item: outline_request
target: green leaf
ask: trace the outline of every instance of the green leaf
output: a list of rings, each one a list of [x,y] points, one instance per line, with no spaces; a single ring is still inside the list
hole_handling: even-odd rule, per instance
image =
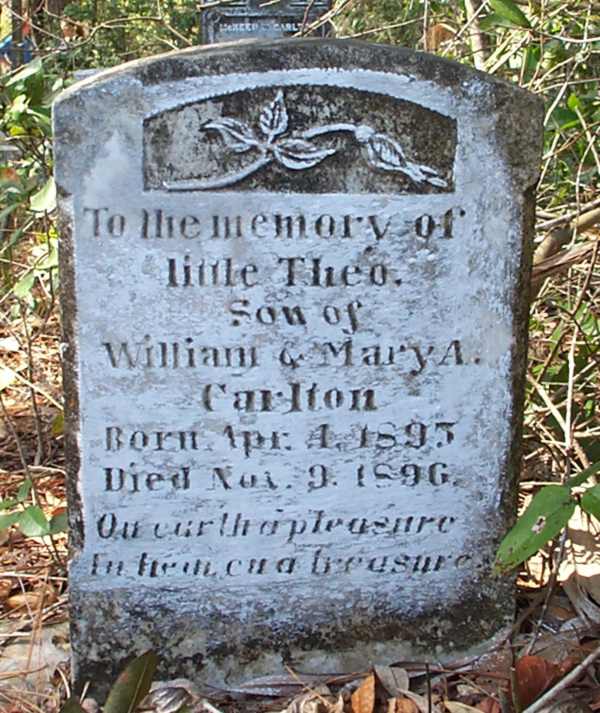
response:
[[[575,93],[571,93],[567,100],[567,105],[570,110],[574,112],[581,107],[581,101],[579,97]]]
[[[53,177],[50,177],[39,191],[32,195],[30,199],[30,206],[32,211],[37,212],[51,212],[56,206],[56,185]]]
[[[48,521],[42,510],[37,506],[30,506],[20,513],[18,524],[23,534],[28,537],[40,537],[50,534],[50,529]]]
[[[568,480],[566,484],[569,488],[577,487],[581,485],[591,476],[596,473],[600,471],[600,460],[579,473]]]
[[[515,567],[537,552],[544,544],[556,536],[568,522],[575,508],[575,502],[572,497],[569,487],[560,485],[550,485],[543,488],[535,495],[527,509],[519,518],[516,524],[503,540],[499,548],[496,559],[495,568],[501,571],[506,571]]]
[[[18,94],[12,102],[8,110],[13,118],[17,119],[20,114],[27,109],[28,104],[28,100],[26,94]]]
[[[35,118],[37,122],[39,128],[43,130],[45,134],[50,135],[52,127],[51,123],[51,119],[46,115],[38,111],[33,110],[29,107],[27,112],[28,116],[31,116]]]
[[[0,515],[0,530],[5,529],[18,522],[21,515],[20,511],[15,513],[11,513],[6,515]]]
[[[35,265],[36,271],[47,271],[58,267],[58,241],[55,239],[48,239],[48,253],[45,258]]]
[[[567,109],[557,107],[552,113],[550,119],[559,129],[564,130],[571,128],[580,124],[580,120],[576,113]]]
[[[515,24],[498,13],[490,13],[490,14],[482,18],[479,22],[480,29],[484,32],[489,32],[498,27],[502,27],[510,29],[515,29]]]
[[[66,512],[64,512],[59,514],[52,517],[50,521],[50,534],[54,535],[66,532],[68,531],[68,516]]]
[[[585,512],[599,520],[600,520],[600,485],[597,485],[586,490],[581,497],[580,502],[582,508]]]
[[[16,498],[18,502],[22,502],[26,500],[30,492],[33,484],[30,478],[26,478],[21,485],[18,490]]]
[[[0,510],[3,510],[15,507],[18,503],[17,499],[12,498],[0,501]]]
[[[158,657],[150,651],[132,661],[120,675],[111,690],[103,708],[103,713],[132,713],[149,691],[158,661]]]
[[[86,713],[86,710],[82,706],[78,698],[73,696],[66,700],[61,709],[59,713]]]
[[[13,291],[16,297],[21,299],[25,299],[29,297],[35,281],[35,275],[33,271],[30,271],[21,278],[14,286]]]
[[[529,20],[527,18],[517,5],[511,0],[489,0],[489,5],[496,13],[515,25],[520,27],[527,28],[531,27]]]
[[[6,82],[5,85],[7,88],[36,74],[42,70],[42,62],[40,58],[37,58],[29,63]]]
[[[64,413],[62,410],[54,419],[52,423],[51,430],[52,436],[57,437],[64,434]]]

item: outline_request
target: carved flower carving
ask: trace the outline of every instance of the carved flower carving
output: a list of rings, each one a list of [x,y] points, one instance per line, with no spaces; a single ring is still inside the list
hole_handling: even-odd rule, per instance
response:
[[[339,146],[320,146],[311,140],[317,137],[345,132],[352,134],[357,143],[364,147],[366,161],[372,167],[381,171],[403,173],[416,183],[427,183],[440,187],[446,187],[447,183],[435,169],[409,161],[400,145],[395,139],[364,124],[334,123],[316,127],[303,132],[299,135],[286,136],[289,128],[289,118],[283,91],[278,89],[273,100],[263,107],[259,116],[257,133],[248,123],[231,117],[224,117],[206,122],[202,127],[202,131],[214,131],[219,134],[227,148],[233,152],[239,154],[255,151],[258,155],[257,159],[236,173],[204,181],[192,180],[176,181],[164,186],[169,190],[207,190],[234,185],[273,161],[288,169],[298,171],[312,168],[339,151]]]
[[[335,153],[335,149],[319,147],[309,140],[294,137],[282,138],[288,127],[288,114],[284,99],[283,92],[279,90],[274,99],[262,109],[259,119],[259,126],[262,137],[258,138],[252,128],[244,122],[228,117],[208,122],[203,126],[203,130],[215,130],[221,135],[226,146],[236,153],[244,153],[256,148],[265,156],[269,156],[290,170],[302,170],[313,167],[329,156]]]

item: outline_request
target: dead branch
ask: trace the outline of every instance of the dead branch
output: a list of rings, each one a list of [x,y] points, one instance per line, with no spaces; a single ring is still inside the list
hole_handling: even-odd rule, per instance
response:
[[[469,39],[473,55],[473,60],[476,68],[480,70],[485,70],[486,50],[485,40],[481,30],[478,17],[480,9],[480,4],[479,0],[465,0],[465,7],[468,21],[470,25],[469,32]]]
[[[538,246],[534,256],[534,271],[533,278],[535,283],[553,273],[570,267],[570,263],[580,262],[593,247],[593,242],[575,248],[564,255],[557,255],[557,262],[550,262],[551,258],[556,255],[563,246],[570,242],[575,233],[582,233],[600,223],[600,208],[597,207],[575,217],[565,226],[559,226],[553,229]]]
[[[585,243],[574,248],[549,257],[541,260],[535,260],[532,275],[532,286],[537,291],[545,279],[550,276],[564,271],[585,260],[590,256],[598,242],[596,239]]]

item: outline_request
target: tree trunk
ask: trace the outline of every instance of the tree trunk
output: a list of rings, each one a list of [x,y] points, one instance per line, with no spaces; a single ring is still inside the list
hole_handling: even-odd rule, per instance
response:
[[[48,13],[57,17],[61,17],[68,0],[46,0],[46,8]]]
[[[12,60],[15,67],[17,67],[23,64],[23,55],[24,55],[22,43],[23,43],[23,5],[22,0],[12,0],[11,4],[12,16]]]

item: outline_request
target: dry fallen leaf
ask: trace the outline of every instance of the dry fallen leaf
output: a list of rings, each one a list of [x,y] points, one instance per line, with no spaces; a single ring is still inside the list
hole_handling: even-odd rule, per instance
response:
[[[413,701],[405,697],[396,697],[388,700],[388,713],[419,713],[419,709]]]
[[[20,348],[19,342],[14,336],[8,336],[10,337],[0,338],[0,351],[14,352],[18,352]]]
[[[517,661],[515,667],[515,672],[518,690],[518,696],[520,705],[525,708],[532,704],[538,698],[560,677],[560,667],[539,656],[532,655],[528,656],[524,656]]]
[[[332,696],[329,688],[323,684],[319,684],[309,691],[294,698],[282,713],[343,713],[344,702],[341,696],[336,699]]]
[[[352,713],[373,713],[375,702],[375,674],[369,674],[364,680],[360,687],[352,694],[351,701]]]
[[[2,391],[12,384],[16,378],[15,372],[11,368],[4,366],[0,366],[0,391]]]
[[[299,695],[309,689],[313,691],[318,689],[327,676],[321,675],[297,674],[280,674],[276,675],[261,676],[244,682],[236,686],[227,687],[226,691],[232,695],[246,695],[279,698],[286,698]]]
[[[444,701],[445,706],[450,713],[479,713],[479,709],[463,703],[456,701]]]
[[[401,692],[410,689],[410,683],[408,673],[402,668],[386,666],[375,666],[374,670],[376,676],[380,683],[390,696],[395,698],[400,696]]]
[[[435,52],[438,50],[443,43],[453,38],[455,35],[454,31],[445,25],[440,23],[431,25],[427,30],[426,39],[427,47],[428,51]]]
[[[336,701],[332,703],[328,703],[328,713],[343,713],[344,709],[344,700],[342,696],[343,695],[339,695]]]
[[[53,603],[57,600],[57,596],[53,588],[48,585],[46,585],[34,591],[25,592],[13,595],[6,600],[6,604],[9,609],[15,609],[24,608],[33,611],[37,610],[41,606],[47,606]]]
[[[430,701],[425,697],[407,690],[408,691],[403,691],[403,695],[410,699],[411,701],[415,703],[420,713],[440,713],[439,707],[432,701]]]
[[[458,683],[456,686],[456,693],[460,701],[470,696],[477,696],[481,689],[477,686],[470,683]]]
[[[87,697],[83,700],[80,705],[86,713],[98,713],[99,709],[99,705],[95,699]]]
[[[6,604],[9,609],[16,609],[23,608],[36,609],[39,603],[39,595],[33,592],[26,592],[13,595],[6,600]]]
[[[600,549],[599,544],[600,526],[596,520],[577,508],[573,514],[568,524],[568,539],[565,544],[565,557],[561,563],[559,571],[559,580],[563,582],[563,588],[578,614],[595,623],[600,623],[600,607],[597,603],[600,599]]]
[[[0,170],[0,181],[14,182],[18,182],[19,178],[17,173],[15,169],[11,167],[2,167]]]
[[[577,618],[572,621],[572,625],[558,631],[551,630],[543,633],[539,636],[530,653],[539,656],[550,662],[559,666],[565,665],[572,668],[568,662],[570,658],[578,664],[586,655],[581,646],[580,639],[590,631],[589,623]]]
[[[559,604],[551,602],[547,609],[547,616],[555,620],[556,622],[565,623],[573,619],[575,615],[573,608],[568,608]]]
[[[498,701],[493,698],[487,696],[477,703],[476,708],[483,713],[501,713],[501,707]]]
[[[592,713],[592,708],[586,702],[578,699],[567,693],[566,693],[561,697],[547,706],[547,707],[541,709],[539,713]]]
[[[12,580],[0,580],[0,600],[6,599],[9,595],[13,587],[13,583]]]

